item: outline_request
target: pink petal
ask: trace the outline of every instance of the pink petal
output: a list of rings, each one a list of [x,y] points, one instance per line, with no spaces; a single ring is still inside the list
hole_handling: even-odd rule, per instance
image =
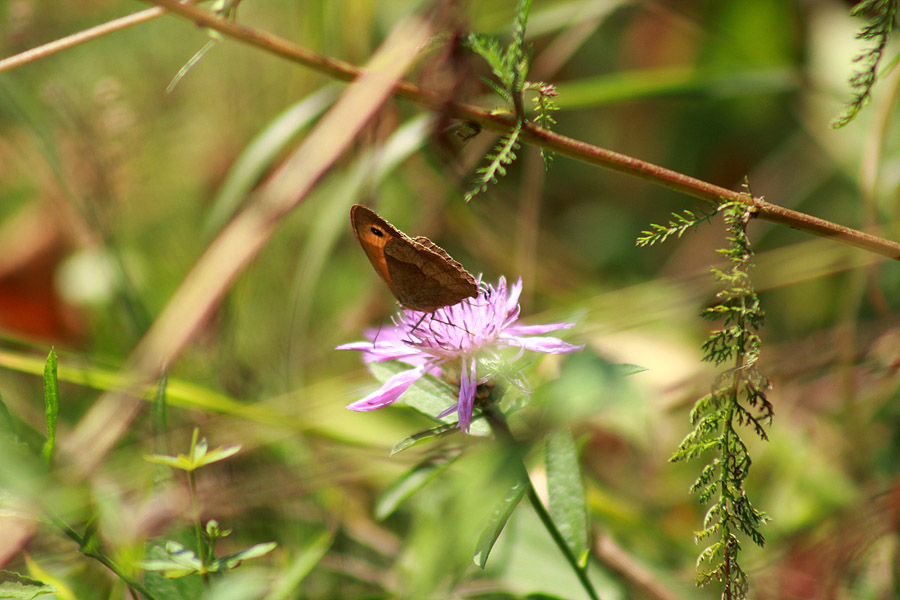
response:
[[[568,329],[574,326],[574,323],[554,323],[552,324],[520,325],[514,325],[505,329],[505,333],[515,336],[541,334],[562,329]]]
[[[523,286],[522,278],[520,277],[511,287],[508,294],[507,305],[507,310],[508,312],[516,308]],[[505,289],[506,285],[505,278],[501,278],[500,283]]]
[[[378,409],[388,405],[394,402],[402,396],[412,384],[424,375],[425,370],[422,366],[417,368],[404,371],[396,374],[390,378],[377,390],[364,398],[347,405],[348,409],[356,411],[369,411]]]
[[[355,350],[363,352],[363,360],[366,362],[382,362],[392,360],[399,360],[413,366],[419,366],[429,359],[430,357],[419,350],[405,345],[401,343],[385,342],[367,342],[363,341],[344,344],[335,348],[338,350]]]
[[[335,348],[337,350],[354,350],[365,351],[370,350],[373,346],[371,342],[353,342],[340,345]]]
[[[458,411],[459,407],[459,404],[457,403],[446,409],[439,414],[438,413],[437,418],[442,418],[448,415]]]
[[[509,346],[520,347],[526,350],[545,353],[558,354],[574,352],[583,349],[585,345],[573,345],[551,336],[537,337],[524,337],[501,335],[499,340]]]
[[[460,375],[461,375],[458,409],[459,427],[464,433],[468,433],[472,418],[475,396],[477,387],[476,374],[476,359],[471,359],[469,368],[466,367],[466,361],[464,358]]]

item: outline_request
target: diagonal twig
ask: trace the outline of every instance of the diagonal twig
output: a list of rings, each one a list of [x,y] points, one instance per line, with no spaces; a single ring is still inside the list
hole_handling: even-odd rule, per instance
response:
[[[840,242],[896,260],[900,260],[900,243],[796,211],[647,162],[525,123],[522,133],[523,140],[564,156],[634,176],[649,182],[681,192],[717,205],[725,201],[737,201],[753,205],[756,217]],[[147,0],[197,24],[218,31],[222,34],[345,81],[353,80],[362,72],[360,68],[348,62],[323,56],[267,32],[263,32],[235,22],[222,20],[207,11],[172,0]],[[516,125],[515,119],[470,105],[447,101],[434,92],[402,80],[396,83],[393,94],[434,110],[440,109],[459,119],[474,122],[489,130],[508,134]]]

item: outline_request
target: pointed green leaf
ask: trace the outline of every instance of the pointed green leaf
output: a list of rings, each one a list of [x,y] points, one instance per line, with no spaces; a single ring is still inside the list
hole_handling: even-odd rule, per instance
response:
[[[51,350],[46,361],[43,378],[45,407],[47,430],[47,439],[42,450],[42,457],[45,462],[49,464],[52,458],[55,441],[55,437],[59,406],[58,405],[58,379],[57,375],[58,365],[57,356],[54,350]]]
[[[437,439],[457,433],[459,430],[457,426],[451,424],[447,424],[419,432],[400,441],[391,449],[391,456],[427,440]]]
[[[190,450],[188,457],[192,466],[195,468],[202,460],[206,454],[208,449],[208,444],[205,438],[198,439],[199,432],[197,428],[195,428]]]
[[[557,431],[548,436],[545,445],[545,459],[549,500],[549,511],[557,528],[581,567],[586,567],[589,550],[586,502],[575,444],[569,429],[565,428]]]
[[[194,468],[198,468],[204,466],[220,461],[224,460],[234,455],[240,451],[241,445],[237,444],[232,446],[220,447],[208,451],[197,460]]]
[[[277,546],[277,542],[267,542],[265,543],[260,543],[241,551],[227,555],[215,561],[208,569],[210,571],[222,571],[234,569],[238,566],[245,560],[260,557],[272,551]]]
[[[85,554],[95,554],[100,552],[100,537],[98,531],[99,527],[96,516],[87,522],[80,546],[81,551]]]
[[[143,574],[144,585],[157,599],[176,600],[196,600],[201,597],[203,584],[199,577],[183,577],[193,573],[194,571],[183,569],[180,565],[172,564],[164,565],[157,561],[168,560],[168,557],[163,547],[156,544],[148,546],[145,560],[138,564],[142,569],[144,564],[157,565],[161,568],[157,570],[146,570]],[[166,568],[171,568],[173,573],[184,572],[178,577],[167,576],[165,572]]]
[[[4,571],[0,571],[0,598],[6,598],[18,600],[31,600],[45,594],[54,594],[57,590],[52,586],[44,583],[38,580],[27,577],[14,572]]]
[[[216,40],[210,40],[185,63],[179,70],[170,82],[166,88],[166,93],[171,94],[175,88],[194,65],[201,60],[204,55],[216,44]]]
[[[484,570],[489,555],[492,548],[516,507],[519,503],[529,487],[529,482],[523,479],[514,484],[503,499],[495,509],[487,525],[479,537],[473,557],[474,563]]]
[[[160,571],[167,578],[180,578],[191,574],[208,572],[210,570],[204,568],[202,562],[194,552],[177,542],[169,540],[166,544],[163,557],[141,561],[138,565],[143,569],[149,571]]]
[[[166,455],[144,455],[143,457],[146,461],[167,466],[178,469],[188,470],[189,464],[185,457],[182,455],[178,457]]]
[[[648,368],[643,366],[634,364],[623,363],[621,364],[611,365],[623,376],[629,376],[648,371]]]
[[[192,471],[206,465],[226,459],[240,451],[241,446],[237,445],[222,447],[207,451],[206,446],[206,440],[202,439],[194,448],[193,457],[182,454],[176,456],[156,454],[154,455],[144,455],[144,459],[150,462],[167,466],[177,469],[188,471]]]
[[[383,520],[393,513],[400,504],[418,490],[434,479],[459,457],[461,451],[453,450],[427,459],[421,462],[408,471],[388,488],[381,496],[376,503],[374,511],[376,519]]]

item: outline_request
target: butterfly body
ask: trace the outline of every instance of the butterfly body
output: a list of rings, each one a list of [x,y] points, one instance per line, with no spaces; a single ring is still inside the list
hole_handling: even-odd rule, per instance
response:
[[[376,271],[403,307],[421,312],[433,312],[442,307],[456,304],[466,298],[478,296],[478,286],[474,278],[444,250],[425,237],[411,238],[395,228],[368,208],[355,204],[350,211],[351,224],[356,237]]]

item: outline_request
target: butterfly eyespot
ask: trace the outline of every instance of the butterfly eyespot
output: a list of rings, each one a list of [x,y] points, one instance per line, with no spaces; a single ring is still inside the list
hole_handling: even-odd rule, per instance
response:
[[[380,229],[376,227],[372,226],[374,227],[370,227],[370,229],[371,233],[379,237],[384,237],[384,232]]]

